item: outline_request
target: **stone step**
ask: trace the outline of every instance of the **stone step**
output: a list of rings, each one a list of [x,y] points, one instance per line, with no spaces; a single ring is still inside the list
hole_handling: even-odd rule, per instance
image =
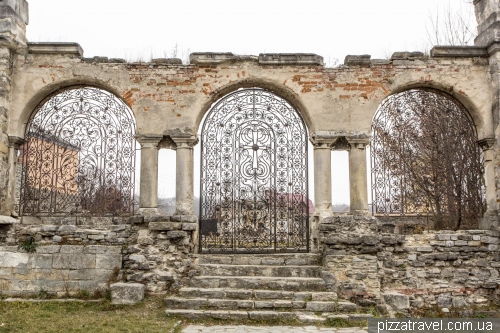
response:
[[[319,278],[289,277],[271,277],[237,276],[221,277],[223,276],[198,276],[192,278],[190,281],[190,286],[198,288],[226,288],[249,289],[282,290],[280,291],[326,291],[325,283],[323,279]]]
[[[229,288],[196,288],[184,287],[179,290],[178,297],[191,298],[214,298],[218,299],[265,300],[281,300],[304,301],[333,301],[337,300],[337,294],[334,292],[296,292],[292,291],[270,290],[233,289]]]
[[[297,311],[266,311],[256,310],[252,311],[236,310],[199,310],[177,309],[168,309],[165,314],[172,316],[178,316],[193,319],[208,318],[228,320],[248,319],[252,320],[287,319],[291,320],[296,319],[305,323],[320,323],[324,322],[329,318],[338,318],[345,319],[349,321],[358,322],[371,318],[374,316],[363,314],[347,314],[339,316],[332,313],[324,313],[321,315],[317,315],[313,312]]]
[[[216,255],[212,254],[208,255],[200,255],[198,262],[200,264],[214,264],[237,265],[254,265],[277,266],[282,266],[286,265],[295,266],[304,266],[321,265],[322,256],[320,254],[302,253],[295,253],[293,254],[245,254],[223,255]]]
[[[280,277],[320,277],[321,273],[322,267],[318,266],[294,266],[290,265],[286,266],[252,265],[242,265],[220,264],[199,264],[196,269],[200,271],[201,275],[210,276],[257,276]]]
[[[357,307],[354,303],[348,302],[320,301],[312,301],[308,302],[304,301],[282,300],[243,300],[227,299],[193,298],[169,297],[164,299],[167,309],[193,309],[197,310],[204,309],[231,310],[239,310],[243,309],[250,310],[287,310],[304,309],[313,312],[330,312],[334,313],[357,312]]]

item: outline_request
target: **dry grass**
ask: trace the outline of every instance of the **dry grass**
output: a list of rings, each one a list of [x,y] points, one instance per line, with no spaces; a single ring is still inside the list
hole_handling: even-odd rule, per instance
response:
[[[176,326],[178,319],[167,317],[164,312],[165,308],[160,298],[148,298],[148,300],[135,306],[124,306],[112,305],[107,301],[87,303],[69,302],[62,303],[54,302],[33,303],[27,302],[0,302],[0,333],[12,332],[33,333],[51,333],[62,332],[66,333],[81,332],[103,333],[120,332],[149,332],[153,333],[160,332],[164,333],[169,332],[177,333],[181,331],[181,326]]]

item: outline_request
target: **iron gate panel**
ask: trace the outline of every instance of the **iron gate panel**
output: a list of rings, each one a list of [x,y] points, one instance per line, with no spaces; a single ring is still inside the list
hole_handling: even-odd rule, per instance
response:
[[[265,90],[254,88],[239,90],[223,98],[210,111],[203,126],[201,137],[201,149],[200,248],[202,252],[227,253],[305,252],[309,250],[309,212],[307,162],[307,131],[302,119],[296,110],[285,100]]]
[[[135,138],[135,122],[131,110],[113,94],[97,88],[85,87],[79,87],[66,90],[51,97],[34,112],[26,127],[25,142],[20,148],[21,180],[18,211],[20,215],[55,216],[108,215],[112,216],[131,215],[134,209],[133,196],[134,192]]]
[[[463,105],[450,96],[433,89],[414,89],[388,97],[380,107],[373,120],[371,150],[373,213],[385,215],[419,215],[436,217],[435,221],[441,220],[442,224],[441,228],[447,228],[456,223],[464,225],[477,223],[477,218],[482,216],[484,199],[482,180],[481,152],[477,140],[477,136],[474,124],[468,112]]]

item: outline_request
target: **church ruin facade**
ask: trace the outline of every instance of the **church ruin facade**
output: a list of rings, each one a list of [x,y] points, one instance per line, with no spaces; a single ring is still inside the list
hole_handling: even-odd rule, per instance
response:
[[[304,301],[296,293],[328,292],[345,301],[346,312],[373,305],[395,311],[438,305],[443,308],[499,304],[500,237],[498,219],[500,76],[499,4],[494,0],[474,0],[479,34],[473,47],[435,46],[428,57],[420,52],[395,52],[390,59],[373,59],[368,55],[348,55],[341,67],[325,68],[322,57],[315,54],[264,54],[243,57],[229,53],[191,53],[189,65],[173,58],[134,63],[104,57],[84,58],[81,46],[75,43],[29,43],[25,36],[29,7],[25,0],[4,0],[0,5],[0,293],[11,294],[36,293],[41,289],[56,293],[106,288],[111,278],[143,284],[150,293],[182,288],[181,296],[166,300],[168,310],[189,308],[183,300],[201,288],[245,288],[237,277],[259,275],[237,266],[263,265],[268,267],[308,266],[289,273],[272,269],[264,270],[269,278],[285,278],[282,287],[253,278],[245,280],[254,295],[251,301],[236,303],[234,311],[258,310],[255,289],[295,292],[288,308],[319,312],[340,311],[323,300]],[[414,158],[418,147],[406,145],[406,153],[390,161],[382,158],[389,150],[372,151],[378,175],[373,182],[376,208],[369,210],[366,150],[374,137],[387,145],[395,124],[409,119],[404,106],[394,106],[383,127],[374,126],[379,108],[406,91],[438,96],[443,113],[453,105],[462,112],[456,137],[469,138],[467,151],[459,156],[468,167],[458,184],[470,184],[447,189],[471,194],[464,205],[465,195],[427,200],[425,193],[437,180],[399,190],[403,173],[398,168],[411,158],[415,169],[424,167],[427,160]],[[446,205],[445,214],[466,206],[474,229],[403,232],[406,223],[419,216],[427,216],[441,204]],[[158,149],[173,149],[176,153],[176,211],[171,217],[158,214]],[[331,150],[349,150],[350,213],[339,215],[332,214]],[[194,212],[194,147],[202,138],[201,213]],[[140,169],[139,204],[133,208],[133,175],[136,167]],[[307,172],[307,139],[312,143],[314,178]],[[38,245],[33,254],[17,247],[31,237]],[[141,150],[140,165],[134,166],[135,139]],[[16,176],[19,162],[26,165],[21,181]],[[279,310],[285,296],[265,309]],[[42,142],[58,148],[44,155]],[[457,143],[463,139],[437,149],[458,150]],[[460,162],[447,170],[447,176],[460,169]],[[210,265],[223,265],[218,272],[210,271]],[[308,193],[308,182],[314,182],[314,193]],[[435,135],[423,144],[431,144],[440,137]],[[425,122],[417,132],[416,137],[425,132]],[[44,162],[56,161],[44,170]],[[309,199],[314,200],[314,211],[309,207]],[[217,308],[217,301],[204,305]]]

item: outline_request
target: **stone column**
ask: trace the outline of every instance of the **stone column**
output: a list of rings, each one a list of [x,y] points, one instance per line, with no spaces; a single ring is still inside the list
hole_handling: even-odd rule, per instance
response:
[[[346,138],[349,144],[349,169],[350,191],[350,212],[356,214],[368,214],[368,200],[367,177],[366,154],[366,147],[369,142],[369,138]]]
[[[8,190],[9,196],[8,194],[7,209],[11,210],[11,214],[14,214],[15,209],[17,184],[17,180],[16,176],[17,172],[17,162],[19,147],[24,143],[24,139],[14,136],[8,136],[9,144],[9,154],[8,158],[9,162]]]
[[[141,158],[140,181],[140,195],[139,214],[157,214],[158,188],[158,145],[163,136],[139,136],[135,137],[141,146]]]
[[[191,216],[195,215],[194,210],[194,169],[193,148],[198,142],[197,136],[186,136],[184,137],[171,137],[176,145],[176,210],[174,215],[187,215]]]
[[[487,230],[498,227],[497,199],[496,196],[497,188],[496,190],[495,169],[495,159],[494,152],[495,138],[485,138],[478,142],[483,151],[483,155],[484,177],[486,193],[486,202],[487,210],[483,218],[480,223],[480,229],[485,229]]]
[[[314,198],[315,210],[314,215],[322,218],[333,215],[332,208],[332,193],[331,189],[332,185],[331,174],[331,150],[333,143],[337,140],[319,140],[312,140],[314,148]]]
[[[496,125],[495,120],[500,112],[500,34],[498,33],[500,29],[500,8],[498,0],[474,0],[476,18],[478,25],[478,34],[474,41],[475,46],[485,47],[489,55],[489,67],[490,82],[494,99],[491,111],[487,112],[484,123],[480,129],[484,138],[478,142],[483,150],[484,175],[486,191],[487,211],[484,215],[479,227],[482,229],[496,229],[498,225],[497,202],[500,198],[496,192],[496,182],[499,178],[500,170],[498,167],[499,161],[498,151],[499,147],[496,141],[500,134],[493,132]],[[494,115],[492,120],[490,114]],[[496,157],[494,151],[497,151]]]

